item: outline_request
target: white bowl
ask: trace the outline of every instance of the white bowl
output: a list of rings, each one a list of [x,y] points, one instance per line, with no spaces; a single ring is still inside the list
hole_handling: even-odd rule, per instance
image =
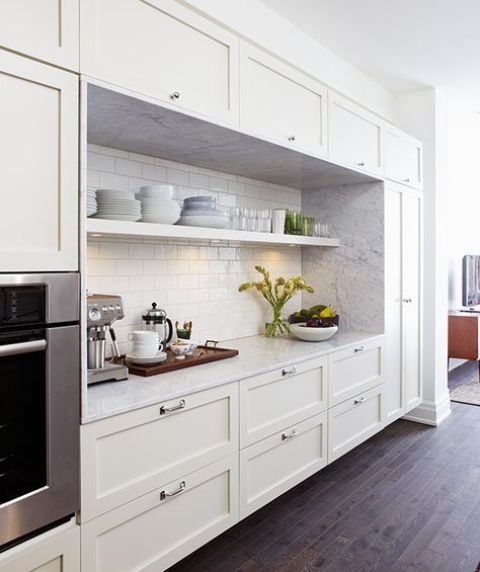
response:
[[[166,184],[160,184],[156,185],[141,186],[139,194],[141,197],[161,199],[171,199],[173,195],[174,191],[174,185]]]
[[[323,328],[307,327],[305,323],[299,323],[295,324],[290,324],[289,327],[291,333],[297,338],[304,341],[311,341],[315,342],[324,341],[332,337],[338,330],[338,326],[334,326]]]
[[[228,217],[214,216],[186,216],[181,218],[177,224],[179,225],[186,226],[201,227],[223,229],[228,225],[229,221]]]
[[[142,222],[160,224],[174,225],[180,218],[176,215],[150,215],[144,213],[142,217]]]

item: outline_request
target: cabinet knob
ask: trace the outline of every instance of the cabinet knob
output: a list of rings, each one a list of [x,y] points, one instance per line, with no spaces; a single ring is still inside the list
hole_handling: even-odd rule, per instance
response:
[[[355,164],[358,166],[365,166],[365,162],[361,161],[363,162],[359,162]]]
[[[409,183],[410,182],[410,178],[407,178],[403,180],[405,183]]]
[[[281,436],[282,441],[284,441],[292,438],[296,436],[297,435],[297,431],[294,427],[290,433],[283,433]]]
[[[178,100],[180,97],[180,92],[176,91],[171,94],[170,95],[170,99],[173,100]]]
[[[294,374],[298,371],[297,370],[295,366],[293,366],[291,367],[282,369],[282,376],[284,376]]]
[[[170,407],[168,407],[164,406],[160,407],[160,415],[165,415],[166,413],[175,411],[183,409],[186,405],[186,401],[182,399],[177,405]]]
[[[288,137],[288,141],[294,141],[296,140],[296,136],[294,135],[292,135]]]
[[[366,397],[365,396],[361,396],[361,397],[354,399],[354,405],[360,404],[365,402],[366,401]]]
[[[170,497],[176,496],[178,494],[182,492],[186,487],[186,482],[182,481],[180,484],[178,489],[174,490],[175,491],[168,492],[164,490],[160,492],[160,500],[164,500]]]
[[[354,348],[354,352],[356,353],[361,352],[365,350],[365,346],[361,345],[362,346],[358,346]]]

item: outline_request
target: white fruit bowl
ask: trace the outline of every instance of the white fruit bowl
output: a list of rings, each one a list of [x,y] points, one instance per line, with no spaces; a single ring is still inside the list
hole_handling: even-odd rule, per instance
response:
[[[332,337],[338,330],[338,326],[333,326],[325,328],[309,327],[306,326],[306,323],[297,323],[289,325],[290,332],[297,338],[304,341],[310,341],[315,342],[324,341]]]

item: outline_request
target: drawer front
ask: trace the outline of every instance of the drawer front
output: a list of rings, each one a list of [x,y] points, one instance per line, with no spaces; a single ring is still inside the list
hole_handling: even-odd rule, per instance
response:
[[[384,406],[383,387],[379,386],[330,409],[328,413],[328,463],[332,462],[382,429],[384,422]]]
[[[233,454],[190,475],[185,476],[134,501],[89,522],[82,527],[82,572],[129,572],[133,571],[156,572],[163,571],[188,554],[203,545],[238,521],[238,454]]]
[[[242,128],[260,135],[272,137],[281,144],[322,156],[326,156],[327,124],[326,118],[327,108],[327,89],[312,79],[259,49],[242,42],[241,47],[240,88],[240,119]]]
[[[238,123],[238,38],[173,0],[151,0],[147,2],[140,0],[81,0],[81,71],[88,75],[167,102],[174,106],[232,122]]]
[[[330,92],[329,97],[328,117],[329,121],[329,157],[332,161],[344,164],[357,170],[377,175],[381,175],[383,171],[383,126],[380,120],[374,115],[346,99]]]
[[[75,71],[79,70],[79,0],[1,0],[0,5],[0,46]]]
[[[240,400],[240,444],[242,448],[271,435],[291,425],[321,412],[327,408],[327,357],[291,366],[239,382]]]
[[[377,385],[383,381],[383,339],[359,343],[358,345],[334,353],[329,356],[329,407],[336,405],[352,397]]]
[[[324,467],[327,463],[327,413],[322,413],[280,432],[245,449],[240,452],[240,518],[245,517]]]
[[[420,143],[399,130],[389,128],[385,134],[385,176],[394,181],[419,189],[422,185],[422,147]]]
[[[82,427],[82,522],[140,496],[170,481],[226,456],[238,449],[238,401],[236,384],[229,385],[143,409],[87,425]],[[183,407],[169,412],[168,408]]]

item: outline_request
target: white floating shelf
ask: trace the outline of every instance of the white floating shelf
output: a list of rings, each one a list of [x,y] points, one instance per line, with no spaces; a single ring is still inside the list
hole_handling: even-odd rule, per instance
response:
[[[230,230],[224,230],[207,228],[157,224],[151,223],[117,221],[89,218],[87,222],[87,232],[90,237],[94,235],[124,237],[160,239],[175,239],[247,243],[256,244],[314,246],[333,247],[339,247],[339,239],[276,234]]]

